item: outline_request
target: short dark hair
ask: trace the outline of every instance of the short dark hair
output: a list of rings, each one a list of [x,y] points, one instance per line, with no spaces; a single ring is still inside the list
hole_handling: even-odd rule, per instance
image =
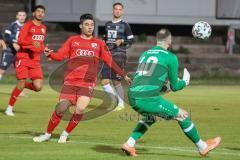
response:
[[[18,10],[17,10],[16,14],[20,13],[18,12],[23,12],[28,13],[24,10],[22,9]]]
[[[166,40],[170,35],[171,37],[171,33],[169,29],[163,28],[159,30],[156,34],[156,38],[158,41],[162,41]]]
[[[113,8],[118,5],[122,6],[122,8],[124,8],[123,4],[119,2],[117,2],[113,4]]]
[[[88,13],[81,15],[80,18],[80,24],[81,24],[86,20],[91,20],[95,21],[93,15]]]
[[[33,8],[33,12],[35,12],[38,8],[39,10],[39,8],[44,10],[45,11],[46,10],[45,6],[41,5],[37,5]]]

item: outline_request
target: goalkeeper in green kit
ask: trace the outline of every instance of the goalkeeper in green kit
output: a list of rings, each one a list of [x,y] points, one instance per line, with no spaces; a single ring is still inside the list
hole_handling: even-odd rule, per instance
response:
[[[169,80],[171,89],[174,92],[182,89],[189,85],[190,75],[186,68],[184,70],[183,79],[179,81],[178,74],[178,60],[176,55],[167,50],[171,45],[171,32],[167,29],[162,29],[158,31],[156,37],[157,41],[157,45],[143,53],[140,58],[138,68],[128,92],[129,101],[132,108],[143,116],[143,119],[139,122],[127,141],[122,146],[122,151],[131,156],[137,156],[136,151],[134,146],[137,140],[141,138],[145,133],[151,125],[153,125],[156,121],[155,117],[161,117],[167,120],[176,120],[186,136],[195,144],[201,156],[206,156],[210,151],[214,149],[220,144],[221,139],[222,138],[218,137],[204,141],[201,139],[199,134],[194,124],[191,120],[188,113],[176,105],[167,100],[160,96],[160,92],[165,83],[165,81]]]

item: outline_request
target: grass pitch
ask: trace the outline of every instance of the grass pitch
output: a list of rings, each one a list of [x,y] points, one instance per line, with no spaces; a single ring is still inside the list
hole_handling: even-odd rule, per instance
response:
[[[51,141],[42,143],[34,143],[31,138],[42,133],[46,130],[48,121],[58,99],[58,93],[52,90],[49,86],[45,85],[44,89],[39,93],[30,92],[28,98],[21,97],[16,104],[15,111],[16,117],[8,117],[4,115],[5,108],[9,98],[13,85],[4,84],[0,84],[0,160],[13,160],[17,159],[26,160],[57,160],[66,159],[71,160],[78,159],[104,159],[108,160],[129,159],[120,150],[121,145],[128,137],[136,125],[137,117],[136,113],[131,110],[129,106],[123,111],[117,112],[111,112],[101,117],[86,121],[80,122],[77,128],[73,131],[67,144],[58,144],[57,142],[59,135],[67,125],[66,121],[61,122],[55,131]],[[220,135],[222,138],[222,143],[220,147],[211,153],[207,159],[216,160],[240,160],[240,129],[239,124],[240,116],[240,85],[217,85],[213,86],[199,85],[195,85],[189,87],[182,91],[165,95],[166,98],[174,102],[179,106],[188,110],[203,139],[211,138]],[[191,160],[200,159],[194,145],[185,137],[180,128],[175,121],[160,121],[151,127],[151,128],[137,144],[137,148],[139,157],[133,159],[150,160],[150,159],[163,160],[169,159],[176,160]],[[91,105],[97,105],[100,101],[94,100]]]

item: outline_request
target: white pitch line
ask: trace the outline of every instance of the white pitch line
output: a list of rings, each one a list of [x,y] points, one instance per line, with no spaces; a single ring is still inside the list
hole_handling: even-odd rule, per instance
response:
[[[196,153],[198,152],[191,147],[175,147],[157,146],[149,146],[137,145],[138,148],[146,148],[153,149],[168,150],[172,151],[189,152]],[[67,142],[67,143],[80,144],[98,145],[112,146],[116,146],[118,147],[122,145],[123,144],[109,143],[97,142],[79,141],[74,141],[72,140]],[[219,148],[221,149],[216,149],[219,151],[214,151],[210,153],[212,154],[223,155],[240,156],[240,153],[237,153],[225,152],[230,149]],[[20,139],[32,139],[32,137],[26,136],[19,136],[7,135],[0,135],[0,137],[4,137]],[[51,139],[51,141],[58,141],[55,139]],[[187,149],[188,148],[190,149]]]

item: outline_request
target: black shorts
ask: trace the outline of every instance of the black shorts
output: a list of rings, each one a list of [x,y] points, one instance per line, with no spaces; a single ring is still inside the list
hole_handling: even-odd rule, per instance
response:
[[[114,72],[115,71],[110,68],[104,63],[101,72],[102,79],[108,79],[120,81],[124,78],[122,77]],[[119,67],[123,70],[125,69],[126,62],[127,58],[126,57],[126,53],[122,53],[124,54],[118,54],[113,56],[113,59]]]
[[[1,69],[3,70],[7,70],[10,66],[12,63],[15,67],[15,54],[11,52],[13,51],[11,49],[7,49],[3,51],[1,59],[0,68]]]

